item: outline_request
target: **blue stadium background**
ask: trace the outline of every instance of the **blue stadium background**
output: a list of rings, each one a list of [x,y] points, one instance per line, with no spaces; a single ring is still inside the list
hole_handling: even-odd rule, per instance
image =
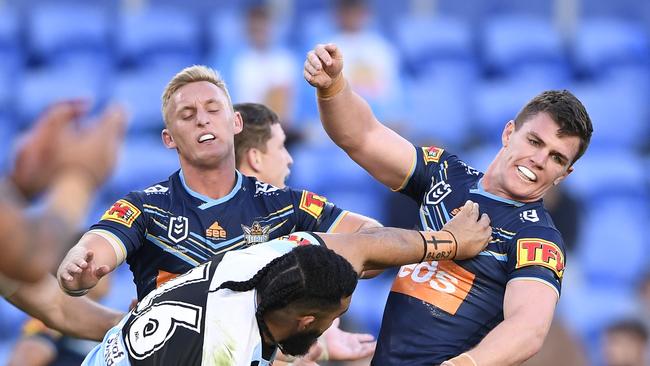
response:
[[[648,127],[650,3],[640,0],[526,0],[419,0],[405,1],[371,0],[369,29],[386,38],[395,50],[399,63],[399,100],[381,109],[380,117],[395,121],[402,134],[420,144],[438,144],[458,153],[476,168],[484,169],[498,147],[500,131],[526,101],[544,89],[569,88],[584,102],[593,120],[595,131],[592,146],[566,182],[567,193],[581,203],[581,219],[570,256],[558,317],[584,343],[593,365],[599,365],[601,330],[611,321],[649,311],[638,302],[637,289],[648,271],[650,259],[647,248],[649,143]],[[65,97],[91,98],[97,110],[112,100],[127,104],[131,115],[128,135],[116,172],[98,196],[88,223],[93,223],[113,200],[130,190],[143,188],[177,170],[176,152],[165,150],[160,142],[160,95],[167,81],[183,67],[200,62],[218,68],[231,87],[233,55],[248,47],[243,16],[251,1],[163,0],[88,1],[0,0],[0,139],[0,171],[8,170],[15,140],[47,104]],[[290,185],[316,191],[343,207],[366,214],[390,224],[396,205],[389,194],[331,143],[320,127],[313,90],[302,78],[302,63],[306,52],[318,42],[327,42],[335,31],[333,2],[322,0],[268,0],[274,14],[273,37],[276,46],[288,49],[296,60],[296,102],[288,117],[294,130],[305,137],[290,148],[295,161]],[[355,298],[349,323],[375,333],[377,329],[389,281],[376,280],[363,285]],[[5,361],[25,316],[2,300],[0,304],[0,364]],[[106,304],[125,309],[133,295],[130,274],[124,267],[118,273]]]

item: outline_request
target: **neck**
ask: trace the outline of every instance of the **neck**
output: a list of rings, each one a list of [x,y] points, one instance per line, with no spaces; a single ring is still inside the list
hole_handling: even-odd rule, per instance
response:
[[[221,162],[218,166],[207,168],[189,164],[184,164],[181,160],[181,166],[183,173],[185,184],[192,190],[198,193],[214,199],[218,199],[223,197],[230,193],[236,183],[236,179],[234,159]]]

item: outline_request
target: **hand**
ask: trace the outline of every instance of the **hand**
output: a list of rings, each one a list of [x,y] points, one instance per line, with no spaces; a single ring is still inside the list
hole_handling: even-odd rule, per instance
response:
[[[317,361],[321,355],[323,351],[323,349],[321,345],[317,343],[314,343],[307,354],[297,359],[289,364],[291,366],[318,366]]]
[[[95,187],[104,182],[113,170],[118,156],[118,150],[121,146],[126,122],[126,116],[122,107],[114,105],[106,108],[95,124],[73,135],[66,136],[66,142],[62,148],[59,157],[59,165],[64,169],[80,170],[88,174]]]
[[[334,44],[319,44],[312,50],[308,52],[304,65],[303,75],[307,81],[313,86],[320,89],[330,87],[334,80],[341,76],[343,65],[343,56],[338,47]]]
[[[62,142],[67,134],[69,134],[77,120],[86,112],[87,103],[80,101],[67,101],[52,105],[43,113],[23,138],[17,150],[11,178],[16,186],[27,199],[31,198],[41,192],[50,185],[57,171],[57,159],[53,158],[57,155]]]
[[[59,283],[63,290],[67,292],[77,292],[89,289],[95,286],[101,278],[111,271],[108,265],[97,266],[94,260],[94,253],[82,247],[77,247],[72,249],[64,259],[57,272]]]
[[[373,336],[369,334],[351,333],[343,331],[339,327],[340,319],[336,319],[330,327],[322,335],[325,339],[330,360],[344,361],[345,360],[357,360],[365,358],[373,354],[376,346]]]
[[[442,229],[451,232],[457,243],[456,255],[453,259],[466,259],[474,257],[486,247],[491,237],[492,229],[490,225],[490,220],[487,214],[483,213],[479,218],[479,204],[468,200],[455,217],[444,225]]]

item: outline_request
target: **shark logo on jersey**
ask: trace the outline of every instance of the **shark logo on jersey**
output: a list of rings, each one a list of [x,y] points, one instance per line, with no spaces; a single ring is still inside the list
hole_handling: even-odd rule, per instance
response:
[[[168,192],[169,188],[167,187],[165,187],[159,184],[157,184],[155,185],[145,189],[144,192],[148,194],[163,194]]]
[[[244,238],[248,245],[252,245],[269,241],[269,234],[271,230],[271,225],[262,226],[258,221],[254,221],[251,227],[246,226],[242,224],[241,226],[244,233]]]
[[[262,194],[269,194],[275,192],[279,190],[280,189],[268,183],[261,182],[256,180],[255,184],[256,184],[255,196]]]
[[[427,193],[424,200],[426,204],[431,205],[436,205],[440,203],[444,198],[452,192],[451,185],[447,184],[443,179],[431,187],[431,189]]]
[[[178,216],[176,217],[170,217],[170,220],[168,230],[168,235],[169,239],[173,241],[174,243],[178,243],[184,240],[188,237],[189,227],[188,222],[188,218],[183,216]]]
[[[531,209],[533,210],[527,210],[520,213],[520,218],[522,222],[527,221],[534,222],[538,222],[539,218],[536,209]]]

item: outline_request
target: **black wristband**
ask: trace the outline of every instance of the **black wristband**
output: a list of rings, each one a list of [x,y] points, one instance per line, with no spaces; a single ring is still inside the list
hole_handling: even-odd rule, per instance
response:
[[[423,241],[423,246],[424,250],[423,255],[421,259],[418,263],[419,263],[423,262],[426,256],[427,252],[427,241],[423,234],[419,231],[417,231],[418,233],[421,237]]]

